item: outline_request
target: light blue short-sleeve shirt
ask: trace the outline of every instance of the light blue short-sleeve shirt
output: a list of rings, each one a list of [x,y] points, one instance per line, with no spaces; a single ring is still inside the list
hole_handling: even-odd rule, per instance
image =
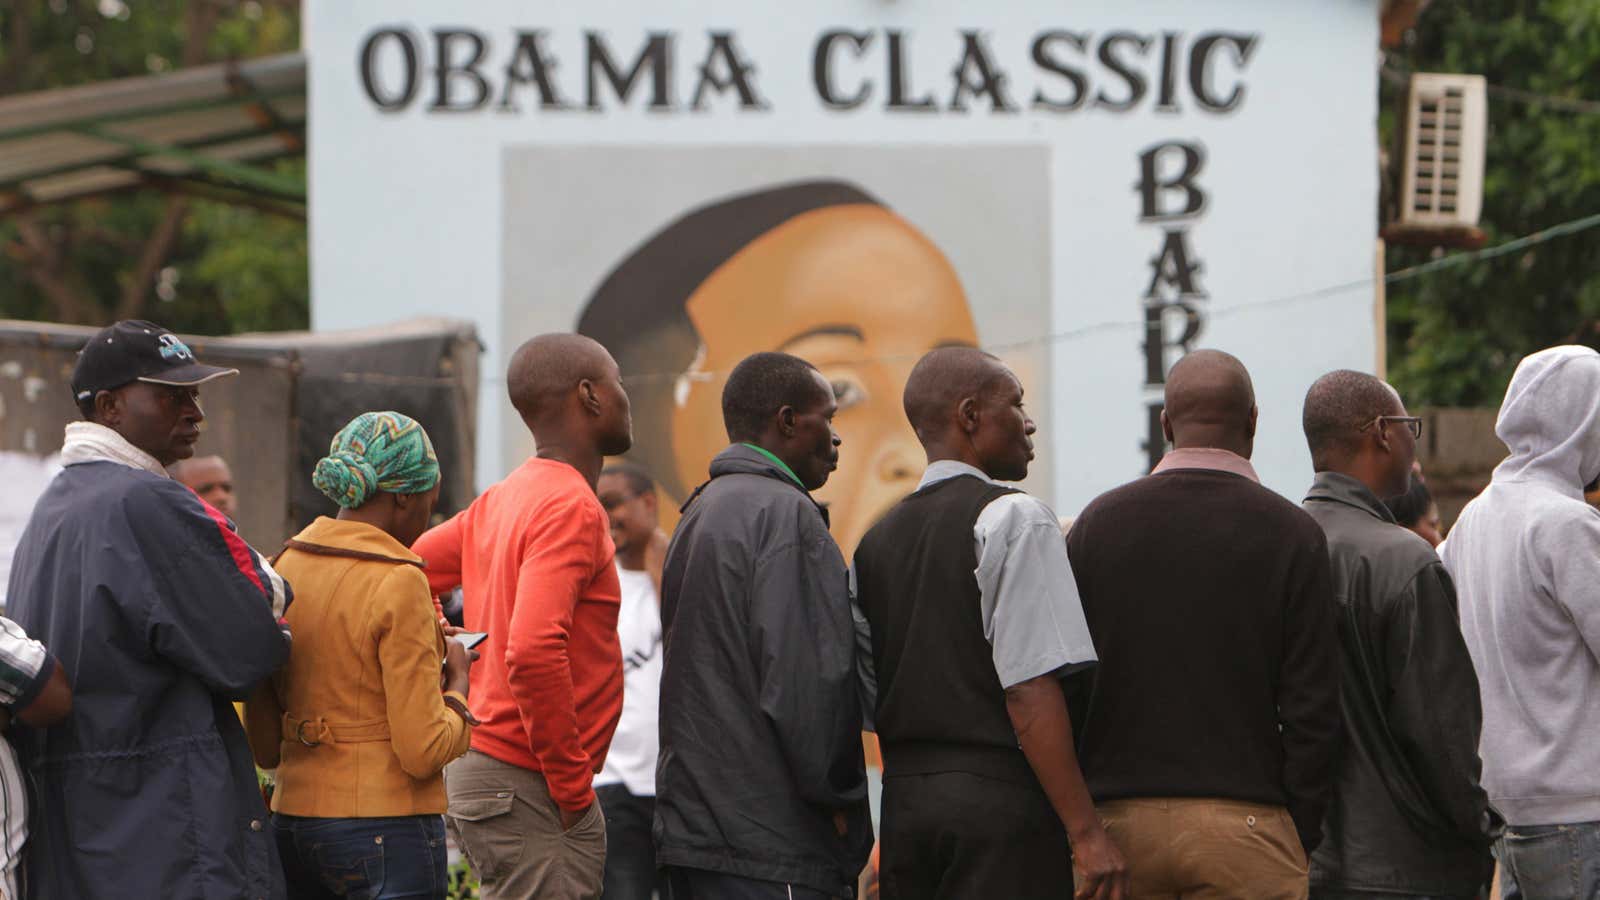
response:
[[[974,572],[979,587],[981,620],[1001,686],[1007,688],[1048,673],[1063,675],[1094,664],[1097,658],[1057,517],[1044,502],[1023,492],[998,496],[981,510],[973,529],[978,564]],[[876,681],[871,659],[870,628],[859,608],[855,608],[859,665],[866,710],[875,709]],[[969,474],[990,483],[997,483],[977,468],[951,459],[930,463],[917,489],[951,478]]]

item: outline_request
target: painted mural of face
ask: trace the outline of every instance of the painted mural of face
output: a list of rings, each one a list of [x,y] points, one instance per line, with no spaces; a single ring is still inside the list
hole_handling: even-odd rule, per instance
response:
[[[700,284],[686,305],[703,348],[689,371],[678,383],[671,429],[674,457],[681,482],[690,486],[703,480],[708,460],[725,445],[719,401],[727,372],[747,354],[776,349],[811,361],[831,384],[838,404],[834,426],[844,443],[838,469],[815,496],[830,507],[833,534],[848,556],[867,529],[892,505],[915,489],[926,461],[901,408],[901,396],[911,368],[926,350],[945,345],[976,345],[978,335],[960,282],[948,259],[925,235],[892,211],[876,204],[850,204],[823,207],[794,217],[751,241]]]

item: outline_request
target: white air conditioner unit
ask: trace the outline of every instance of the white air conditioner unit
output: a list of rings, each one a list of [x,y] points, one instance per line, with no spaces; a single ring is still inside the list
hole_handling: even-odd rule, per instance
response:
[[[1403,170],[1398,224],[1424,229],[1452,229],[1476,226],[1481,212],[1487,116],[1485,77],[1472,74],[1411,74],[1406,112]]]

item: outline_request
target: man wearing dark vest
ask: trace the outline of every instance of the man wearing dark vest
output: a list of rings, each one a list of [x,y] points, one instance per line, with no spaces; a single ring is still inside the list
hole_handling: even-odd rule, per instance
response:
[[[1063,679],[1078,680],[1097,662],[1054,513],[1039,500],[997,483],[1026,477],[1035,427],[1023,409],[1021,383],[997,358],[972,348],[942,348],[925,355],[912,370],[904,394],[905,411],[930,461],[919,487],[867,533],[856,552],[854,572],[861,629],[863,684],[877,696],[872,708],[885,760],[880,885],[882,900],[962,900],[985,897],[1049,900],[1072,897],[1075,867],[1079,897],[1123,898],[1127,878],[1121,856],[1098,820],[1075,757]]]
[[[1332,784],[1340,731],[1338,649],[1327,542],[1315,521],[1292,503],[1259,484],[1250,462],[1257,415],[1251,379],[1240,361],[1220,351],[1197,350],[1176,363],[1168,377],[1161,423],[1173,448],[1150,475],[1113,490],[1091,502],[1071,526],[1067,547],[1100,660],[1079,734],[1079,756],[1108,831],[1128,855],[1135,898],[1247,897],[1253,900],[1303,900],[1308,893],[1307,853],[1317,844]]]

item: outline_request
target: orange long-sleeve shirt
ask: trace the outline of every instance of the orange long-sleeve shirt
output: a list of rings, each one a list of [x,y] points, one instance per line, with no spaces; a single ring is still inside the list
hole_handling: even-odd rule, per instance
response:
[[[412,549],[426,561],[430,587],[436,592],[463,587],[465,628],[489,634],[471,671],[470,709],[482,724],[473,729],[471,747],[504,762],[544,773],[552,797],[562,809],[575,813],[593,802],[592,777],[601,768],[621,713],[623,677],[617,626],[620,592],[607,516],[583,476],[566,464],[534,457],[476,499],[466,510],[421,536]]]

